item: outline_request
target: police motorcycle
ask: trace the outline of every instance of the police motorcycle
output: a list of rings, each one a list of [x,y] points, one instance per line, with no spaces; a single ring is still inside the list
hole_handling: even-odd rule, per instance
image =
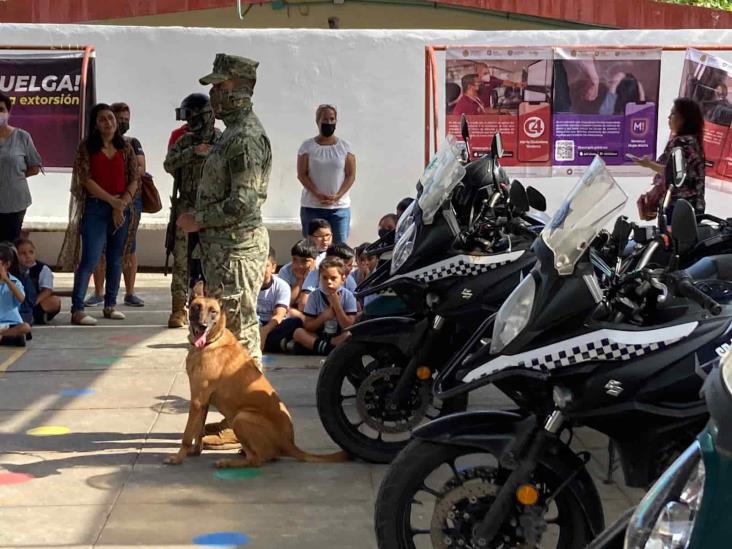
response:
[[[411,441],[389,467],[377,496],[375,522],[379,549],[430,547],[536,547],[581,548],[604,529],[602,505],[586,466],[590,455],[570,449],[573,428],[581,425],[598,430],[613,440],[620,454],[626,485],[647,487],[708,420],[705,406],[698,396],[701,380],[696,369],[732,334],[732,307],[722,307],[694,286],[688,272],[675,270],[675,262],[696,240],[696,222],[692,207],[682,199],[676,204],[673,222],[673,255],[671,265],[663,269],[638,268],[611,280],[604,292],[598,283],[590,257],[591,244],[604,224],[627,202],[627,196],[611,177],[601,159],[597,156],[533,246],[538,262],[493,317],[488,318],[434,381],[437,398],[451,398],[492,383],[519,406],[518,410],[466,412],[440,418],[414,430]],[[726,272],[722,255],[708,271]]]
[[[587,549],[703,549],[727,547],[732,536],[732,522],[728,520],[729,509],[732,504],[732,354],[720,347],[717,351],[722,357],[720,368],[712,367],[703,387],[703,393],[711,419],[696,439],[662,475],[650,489],[637,507],[627,512],[589,545]]]
[[[459,348],[485,317],[496,310],[536,261],[529,248],[538,231],[530,229],[539,222],[529,215],[530,206],[545,208],[543,197],[536,191],[527,192],[517,181],[509,186],[498,160],[503,151],[499,134],[493,140],[492,153],[464,165],[456,143],[452,137],[428,165],[418,185],[418,196],[398,221],[393,256],[358,287],[357,296],[380,296],[365,307],[363,320],[351,327],[351,338],[335,348],[326,359],[319,376],[317,388],[318,411],[324,427],[333,440],[352,455],[371,462],[388,463],[408,441],[410,430],[424,421],[467,408],[467,396],[437,401],[432,398],[432,381],[439,365],[446,364],[451,349]]]
[[[593,246],[599,251],[592,258],[600,257],[615,267],[616,273],[621,274],[638,266],[639,260],[644,259],[644,263],[641,267],[650,266],[657,267],[667,265],[673,252],[668,227],[669,221],[666,217],[666,211],[672,195],[672,182],[676,173],[682,178],[681,185],[685,176],[685,163],[682,150],[678,148],[673,150],[666,167],[666,179],[669,183],[664,199],[658,204],[657,225],[643,225],[629,222],[627,217],[621,216],[617,219],[612,234],[601,235],[604,241]],[[707,256],[732,253],[732,218],[725,219],[709,214],[696,214],[697,228],[697,240],[679,256],[679,267],[684,268]],[[719,284],[704,290],[718,290]]]

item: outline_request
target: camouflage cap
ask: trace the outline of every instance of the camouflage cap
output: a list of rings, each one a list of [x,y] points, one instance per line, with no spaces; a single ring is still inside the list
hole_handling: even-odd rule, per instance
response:
[[[219,83],[231,79],[247,79],[256,82],[256,72],[259,62],[239,56],[220,53],[216,55],[213,66],[213,72],[199,79],[199,82],[204,85]]]

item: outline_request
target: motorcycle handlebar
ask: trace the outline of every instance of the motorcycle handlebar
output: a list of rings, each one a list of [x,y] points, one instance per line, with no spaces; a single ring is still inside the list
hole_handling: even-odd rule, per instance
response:
[[[721,305],[694,286],[689,279],[682,279],[677,286],[678,291],[680,295],[694,301],[713,315],[719,315],[722,309]]]

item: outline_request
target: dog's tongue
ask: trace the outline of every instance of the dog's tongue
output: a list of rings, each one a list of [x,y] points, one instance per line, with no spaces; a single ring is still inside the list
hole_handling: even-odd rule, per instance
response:
[[[204,332],[199,338],[195,340],[194,345],[195,347],[200,349],[201,348],[205,347],[206,343],[206,332]]]

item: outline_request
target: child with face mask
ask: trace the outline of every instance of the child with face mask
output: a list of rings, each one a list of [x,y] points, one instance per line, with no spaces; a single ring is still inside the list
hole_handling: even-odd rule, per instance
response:
[[[29,324],[24,322],[20,314],[20,307],[25,299],[25,294],[23,284],[9,272],[16,268],[17,258],[15,248],[10,244],[4,241],[0,246],[0,345],[26,346],[26,335],[32,331]]]
[[[349,191],[355,181],[356,161],[350,145],[347,141],[335,135],[337,112],[333,105],[320,105],[316,111],[316,121],[319,131],[318,135],[303,142],[298,152],[297,169],[298,179],[303,187],[301,199],[301,219],[303,236],[307,236],[307,230],[311,219],[322,218],[329,222],[333,231],[333,241],[337,243],[348,241],[350,222],[350,202]]]

